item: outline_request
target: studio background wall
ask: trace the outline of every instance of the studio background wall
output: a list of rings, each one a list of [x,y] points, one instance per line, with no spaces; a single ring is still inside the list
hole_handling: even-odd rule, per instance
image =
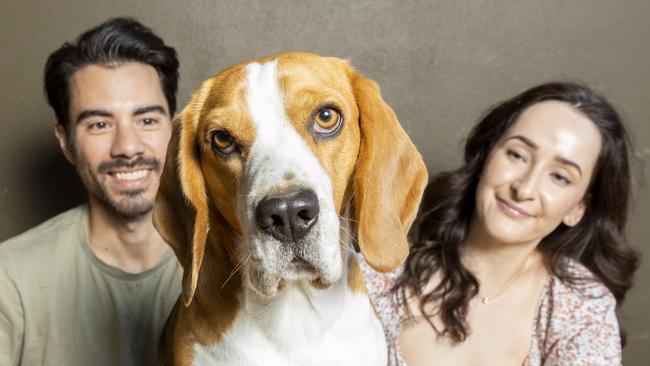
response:
[[[178,51],[181,63],[179,106],[183,106],[199,82],[235,62],[289,50],[305,50],[349,59],[358,70],[379,82],[384,95],[419,148],[431,173],[456,167],[460,162],[463,139],[486,108],[535,84],[556,79],[580,80],[603,92],[624,115],[635,146],[635,190],[628,231],[629,240],[645,255],[622,312],[629,342],[623,353],[625,365],[647,365],[650,345],[650,195],[646,170],[650,163],[650,1],[625,1],[547,0],[441,1],[384,0],[258,1],[191,0],[186,1],[126,0],[102,1],[62,0],[0,0],[0,83],[0,108],[3,128],[0,137],[0,241],[8,238],[86,199],[73,170],[60,155],[53,133],[53,115],[44,98],[42,80],[43,65],[49,53],[85,30],[113,16],[133,16],[149,26]]]

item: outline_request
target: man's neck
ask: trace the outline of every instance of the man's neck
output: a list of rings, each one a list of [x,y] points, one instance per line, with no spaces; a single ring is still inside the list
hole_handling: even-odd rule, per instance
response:
[[[160,263],[169,248],[153,226],[151,212],[135,219],[129,219],[113,214],[98,202],[92,199],[89,203],[89,208],[87,220],[88,234],[90,248],[99,259],[107,264],[118,268],[129,273],[140,273],[149,269]]]

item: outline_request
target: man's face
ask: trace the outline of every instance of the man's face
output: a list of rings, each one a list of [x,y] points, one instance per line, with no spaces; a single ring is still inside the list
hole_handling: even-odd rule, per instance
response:
[[[139,63],[130,62],[111,67],[96,65],[88,65],[75,72],[70,82],[69,137],[65,134],[60,126],[56,126],[57,137],[67,159],[75,165],[80,177],[90,194],[90,199],[115,214],[128,218],[138,218],[152,210],[171,132],[168,106],[156,70],[151,66]]]

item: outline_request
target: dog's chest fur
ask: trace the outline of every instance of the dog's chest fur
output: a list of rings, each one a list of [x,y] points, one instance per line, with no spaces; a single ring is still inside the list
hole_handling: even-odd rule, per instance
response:
[[[386,346],[382,328],[365,293],[352,293],[344,280],[339,282],[326,290],[319,290],[302,283],[297,283],[289,286],[276,298],[270,301],[261,299],[251,292],[247,291],[240,296],[243,306],[235,321],[232,330],[227,333],[217,345],[210,347],[194,344],[194,365],[266,365],[270,366],[337,365],[361,366],[366,365],[385,365],[387,358]]]

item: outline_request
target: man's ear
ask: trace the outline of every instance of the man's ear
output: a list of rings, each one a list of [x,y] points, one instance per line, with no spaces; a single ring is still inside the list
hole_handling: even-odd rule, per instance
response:
[[[55,134],[59,144],[59,146],[66,159],[72,164],[75,165],[74,155],[71,150],[71,146],[69,142],[67,134],[63,125],[55,121],[54,128]]]
[[[583,200],[574,206],[574,208],[563,218],[562,222],[567,226],[572,227],[578,224],[586,212],[587,206],[586,202]]]

